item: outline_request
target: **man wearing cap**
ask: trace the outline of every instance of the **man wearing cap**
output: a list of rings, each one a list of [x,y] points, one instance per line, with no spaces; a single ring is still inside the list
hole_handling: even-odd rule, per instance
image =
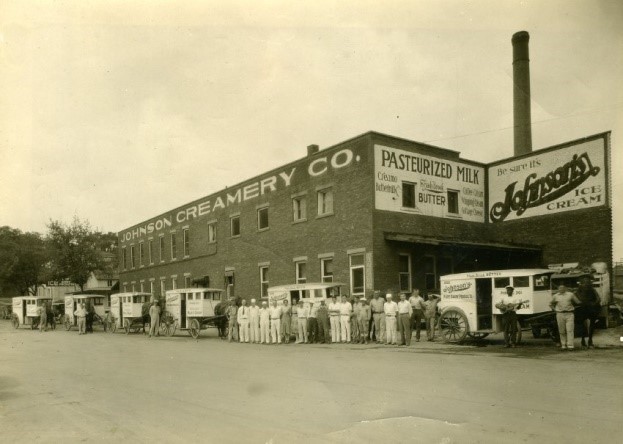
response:
[[[341,332],[341,341],[344,343],[351,343],[351,333],[350,322],[352,311],[352,307],[351,303],[347,300],[346,296],[342,296],[342,301],[339,305],[340,320]]]
[[[279,306],[276,300],[272,300],[271,306],[269,310],[270,316],[270,320],[272,343],[281,344],[281,321],[282,311],[281,306]]]
[[[369,322],[371,318],[371,310],[366,298],[362,297],[357,305],[357,321],[360,335],[359,342],[363,344],[367,344],[368,338],[368,328]]]
[[[328,309],[330,318],[331,330],[331,335],[332,343],[336,343],[340,342],[340,332],[341,328],[340,323],[340,305],[337,301],[336,297],[334,295],[331,299],[332,301],[329,305]]]
[[[397,322],[396,318],[398,311],[398,307],[397,303],[392,300],[392,293],[387,293],[386,297],[387,301],[384,305],[384,309],[386,326],[386,345],[397,345],[397,333],[396,326]]]
[[[412,307],[410,302],[406,300],[406,294],[401,292],[400,296],[400,300],[398,303],[398,319],[397,319],[400,324],[400,345],[410,346],[411,339],[412,333],[411,327],[412,321]]]
[[[560,336],[561,350],[574,350],[574,319],[575,321],[574,310],[576,305],[580,305],[581,301],[577,298],[575,294],[568,291],[565,285],[560,285],[558,288],[558,292],[552,295],[550,306],[556,313],[556,319]]]
[[[296,343],[308,343],[307,320],[309,316],[309,306],[302,301],[304,300],[299,300],[298,303],[297,311],[298,325],[299,339]]]
[[[285,343],[288,344],[290,340],[291,332],[291,307],[289,306],[288,299],[284,299],[282,305],[281,330],[281,334],[283,337]]]
[[[260,310],[260,342],[263,344],[269,344],[270,342],[269,327],[270,329],[270,313],[268,309],[267,301],[262,301],[262,306]]]
[[[408,299],[412,309],[412,328],[415,328],[416,338],[416,342],[420,341],[421,324],[424,317],[424,312],[426,308],[425,302],[420,293],[419,289],[413,289],[411,297]]]
[[[249,330],[250,326],[249,315],[250,317],[249,309],[246,305],[246,299],[242,299],[241,304],[238,310],[237,315],[237,321],[239,325],[239,342],[244,343],[249,343]]]
[[[371,310],[374,324],[373,325],[375,337],[377,343],[381,343],[385,342],[385,331],[386,327],[385,322],[384,306],[385,302],[380,296],[380,291],[376,290],[374,293],[374,297],[370,303]]]
[[[514,287],[510,286],[506,286],[506,296],[503,296],[494,306],[502,313],[502,317],[504,332],[505,347],[516,347],[517,330],[518,332],[517,324],[518,324],[516,311],[523,303],[513,295],[514,291]]]
[[[330,323],[329,316],[328,308],[325,302],[325,300],[321,300],[317,312],[318,334],[318,338],[319,342],[324,343],[331,343]]]
[[[260,308],[256,304],[256,299],[251,299],[251,304],[249,308],[249,321],[250,343],[260,343]]]
[[[426,307],[424,313],[425,322],[427,334],[427,341],[434,341],[435,329],[436,316],[437,310],[437,305],[439,301],[439,297],[433,294],[429,294],[426,303]]]

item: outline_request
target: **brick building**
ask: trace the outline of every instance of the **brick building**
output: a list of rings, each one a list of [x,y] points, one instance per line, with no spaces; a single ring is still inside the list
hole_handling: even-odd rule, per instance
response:
[[[428,291],[438,290],[440,275],[473,270],[535,267],[550,263],[603,261],[612,265],[612,230],[609,181],[610,133],[604,133],[488,164],[463,159],[454,151],[370,131],[324,150],[309,145],[306,157],[148,220],[119,232],[121,291],[147,291],[159,297],[167,289],[189,287],[196,283],[226,289],[229,294],[246,298],[262,296],[268,286],[303,282],[342,281],[350,294],[369,295],[373,289],[409,290],[416,287]]]

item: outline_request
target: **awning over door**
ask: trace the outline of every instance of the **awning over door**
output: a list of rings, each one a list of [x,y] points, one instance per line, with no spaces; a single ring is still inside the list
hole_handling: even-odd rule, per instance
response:
[[[472,247],[481,248],[492,248],[506,250],[519,250],[540,251],[543,249],[539,246],[524,244],[518,244],[502,243],[483,241],[474,242],[468,241],[463,241],[451,239],[445,239],[437,237],[420,236],[411,234],[403,233],[385,232],[384,235],[385,240],[420,244],[454,246]]]

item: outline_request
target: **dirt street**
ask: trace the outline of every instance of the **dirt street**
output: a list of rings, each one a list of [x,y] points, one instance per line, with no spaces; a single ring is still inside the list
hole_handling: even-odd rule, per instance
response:
[[[0,321],[0,429],[9,442],[173,442],[189,441],[213,443],[372,442],[423,442],[427,443],[516,442],[582,443],[618,441],[623,421],[623,347],[607,344],[604,338],[619,332],[597,333],[595,350],[559,352],[550,341],[529,339],[524,347],[504,349],[498,337],[482,346],[414,342],[410,348],[369,345],[291,345],[267,346],[231,343],[217,339],[214,330],[204,331],[198,341],[182,332],[171,338],[149,338],[141,334],[107,334],[100,331],[84,336],[63,329],[42,333],[21,328],[14,331],[8,321]]]

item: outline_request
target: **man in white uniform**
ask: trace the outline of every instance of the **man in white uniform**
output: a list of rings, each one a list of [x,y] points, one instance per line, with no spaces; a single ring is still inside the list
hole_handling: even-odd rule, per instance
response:
[[[249,314],[249,309],[246,305],[246,300],[244,299],[240,302],[243,304],[239,307],[237,315],[237,319],[239,326],[239,343],[249,343],[249,329],[250,325],[249,320],[250,312]]]
[[[346,296],[342,296],[342,300],[339,310],[340,314],[341,336],[342,342],[351,343],[351,335],[350,320],[352,312],[352,307],[351,303],[347,301]]]
[[[392,300],[392,294],[388,293],[386,296],[387,301],[384,305],[384,309],[386,325],[386,345],[397,345],[396,316],[397,316],[398,308],[397,303]]]
[[[328,307],[330,319],[331,333],[332,343],[336,343],[340,342],[340,305],[337,301],[335,295]]]
[[[260,340],[262,344],[269,344],[270,342],[269,330],[270,326],[270,314],[267,305],[267,301],[262,301],[262,307],[260,310]]]
[[[307,343],[308,341],[307,323],[307,319],[309,315],[309,308],[308,304],[304,304],[303,300],[299,300],[297,310],[299,339],[296,343]]]
[[[249,308],[249,316],[250,342],[255,343],[260,343],[260,310],[256,303],[256,299],[251,299],[251,305]]]
[[[282,308],[278,305],[276,300],[273,300],[271,306],[269,310],[270,316],[272,343],[274,344],[276,343],[281,344],[281,324]]]

